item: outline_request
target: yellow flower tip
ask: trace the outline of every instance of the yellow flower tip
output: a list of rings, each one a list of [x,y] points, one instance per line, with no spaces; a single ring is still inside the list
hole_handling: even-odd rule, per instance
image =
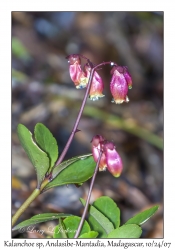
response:
[[[120,174],[119,174],[112,175],[116,178],[120,177]]]
[[[105,96],[106,95],[101,94],[97,95],[97,94],[93,95],[89,95],[89,99],[93,101],[99,100],[101,98]]]
[[[102,167],[99,167],[99,171],[102,172],[102,171],[106,171],[107,165],[106,165]]]
[[[112,103],[121,104],[124,102],[127,102],[128,104],[129,100],[128,96],[126,96],[125,100],[121,99],[112,99],[111,103],[112,101]]]
[[[117,104],[121,104],[125,101],[121,99],[116,99],[115,101],[113,98],[111,102]]]

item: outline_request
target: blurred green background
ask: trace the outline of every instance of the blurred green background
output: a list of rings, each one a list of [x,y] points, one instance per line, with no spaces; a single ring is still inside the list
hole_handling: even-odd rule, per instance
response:
[[[95,102],[88,100],[78,128],[82,131],[77,133],[65,159],[75,156],[91,152],[91,146],[90,141],[95,134],[100,134],[109,140],[113,140],[119,153],[123,159],[124,169],[120,178],[116,179],[106,171],[98,174],[92,195],[92,201],[103,195],[107,195],[116,201],[121,210],[121,219],[123,223],[134,214],[155,204],[159,204],[160,208],[156,215],[143,226],[143,238],[163,238],[163,12],[12,12],[12,199],[13,203],[12,208],[13,213],[28,196],[36,184],[35,172],[19,142],[16,131],[18,123],[22,123],[32,131],[37,122],[41,122],[46,125],[57,139],[60,152],[62,151],[71,132],[83,98],[85,90],[76,90],[69,76],[69,67],[65,57],[70,54],[77,53],[83,54],[96,64],[106,61],[114,61],[119,65],[127,65],[133,80],[133,87],[128,94],[130,102],[119,105],[111,103],[112,96],[109,89],[110,77],[110,66],[106,66],[98,71],[103,79],[105,86],[105,97]],[[65,187],[59,187],[45,193],[36,200],[21,218],[21,220],[26,219],[35,214],[45,212],[65,212],[80,215],[82,211],[82,207],[79,201],[80,197],[86,197],[89,186],[89,181],[79,188],[72,185]],[[44,236],[35,233],[15,233],[13,237],[28,237],[35,238]],[[48,231],[48,223],[37,226]],[[51,226],[56,225],[52,221]],[[52,234],[47,231],[46,235]]]

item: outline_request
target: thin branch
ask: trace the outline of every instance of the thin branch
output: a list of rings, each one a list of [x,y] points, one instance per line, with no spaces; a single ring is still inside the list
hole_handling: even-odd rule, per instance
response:
[[[59,165],[63,160],[69,148],[74,136],[77,131],[77,128],[83,111],[86,103],[86,101],[88,97],[92,81],[93,76],[95,69],[94,67],[91,71],[90,77],[88,82],[87,89],[85,93],[83,101],[78,115],[72,131],[70,136],[63,151],[62,152],[62,153],[59,158],[55,164],[55,166]]]
[[[95,180],[99,167],[100,160],[101,160],[102,153],[101,151],[96,165],[96,166],[91,182],[88,195],[85,206],[81,219],[81,220],[75,235],[74,238],[78,238],[79,235],[84,222],[85,218],[88,208],[91,195],[93,186],[95,181]]]

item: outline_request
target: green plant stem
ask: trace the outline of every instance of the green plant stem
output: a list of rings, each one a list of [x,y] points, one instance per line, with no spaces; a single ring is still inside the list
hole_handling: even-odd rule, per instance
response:
[[[12,218],[12,226],[13,226],[21,215],[22,213],[23,215],[23,213],[31,203],[34,199],[35,200],[36,197],[40,194],[40,190],[39,189],[35,189],[25,202],[20,206],[22,207],[20,207]]]
[[[88,195],[85,206],[81,219],[80,223],[79,224],[78,228],[74,237],[74,238],[78,238],[79,235],[84,222],[85,218],[88,208],[91,195],[93,186],[95,181],[95,180],[99,167],[100,160],[101,160],[102,153],[101,151],[96,165],[96,166],[91,182]]]
[[[16,212],[12,218],[12,228],[18,219],[29,206],[38,196],[46,185],[48,184],[49,180],[47,179],[45,179],[42,184],[40,188],[41,189],[37,189],[37,187],[27,199]]]

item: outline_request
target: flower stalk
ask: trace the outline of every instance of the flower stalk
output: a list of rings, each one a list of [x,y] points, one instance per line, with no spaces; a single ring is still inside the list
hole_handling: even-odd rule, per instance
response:
[[[89,204],[92,191],[92,190],[95,180],[99,167],[100,159],[101,161],[102,152],[102,150],[99,155],[99,156],[95,169],[94,174],[93,174],[89,190],[85,206],[81,219],[80,223],[79,224],[78,228],[74,237],[74,238],[78,238],[79,235],[84,222],[85,218],[88,208]]]
[[[90,89],[93,76],[95,69],[94,67],[91,71],[91,72],[88,83],[86,92],[85,93],[82,104],[79,111],[77,118],[72,131],[70,136],[59,158],[55,164],[55,166],[59,165],[63,160],[69,148],[75,134],[78,130],[78,127],[80,120],[82,114],[88,97]]]

